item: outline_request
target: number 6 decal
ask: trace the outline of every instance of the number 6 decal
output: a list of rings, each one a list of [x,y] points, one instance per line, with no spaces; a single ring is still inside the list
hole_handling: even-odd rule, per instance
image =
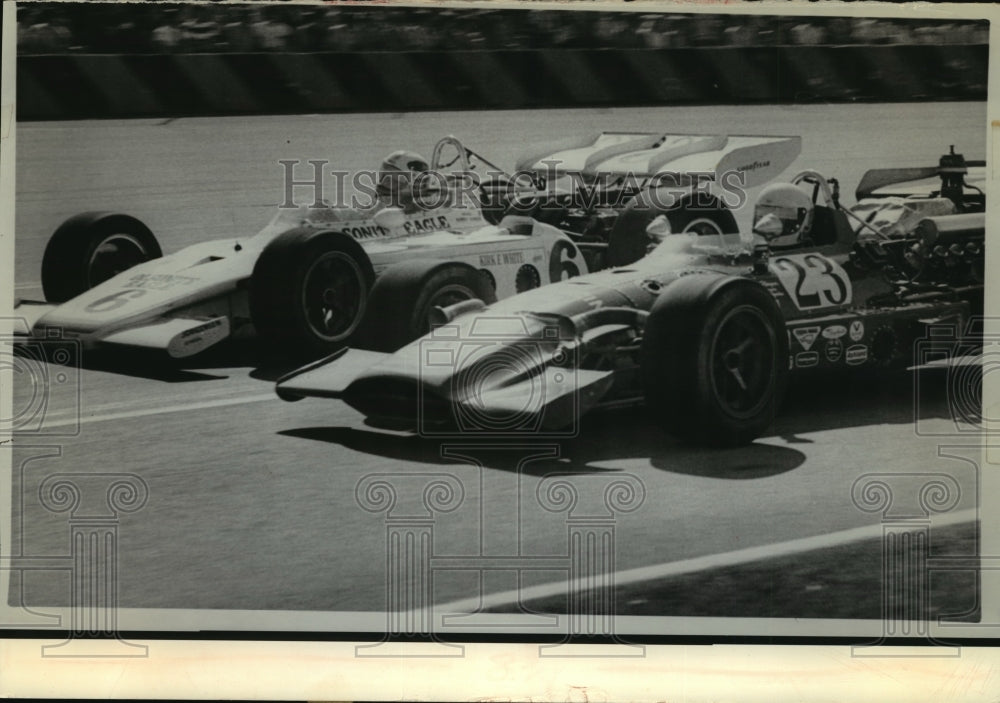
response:
[[[580,275],[580,270],[575,261],[578,251],[574,244],[564,239],[558,239],[554,245],[550,257],[549,273],[551,282],[557,282],[565,278],[569,278]]]
[[[97,313],[105,313],[116,309],[126,304],[131,300],[140,297],[146,293],[146,289],[123,289],[111,295],[106,296],[91,303],[85,308],[86,312]]]
[[[845,305],[851,302],[852,292],[850,279],[846,272],[837,262],[815,253],[791,254],[778,257],[772,260],[770,268],[798,309],[810,309]]]

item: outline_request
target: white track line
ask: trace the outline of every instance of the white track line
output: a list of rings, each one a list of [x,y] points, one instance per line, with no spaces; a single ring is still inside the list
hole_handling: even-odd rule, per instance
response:
[[[631,569],[615,573],[613,583],[615,588],[630,584],[731,566],[841,545],[882,536],[884,526],[880,523],[820,535],[687,559]],[[592,577],[569,582],[565,580],[477,597],[473,597],[433,606],[437,614],[467,613],[521,603],[541,598],[560,596],[590,588],[597,579]],[[931,525],[938,527],[970,522],[978,519],[978,508],[973,508],[935,517]]]
[[[272,392],[270,393],[185,404],[95,415],[83,415],[79,419],[71,418],[43,422],[44,429],[69,426],[79,423],[80,425],[94,423],[165,414],[252,403],[268,400],[278,400],[277,396]]]

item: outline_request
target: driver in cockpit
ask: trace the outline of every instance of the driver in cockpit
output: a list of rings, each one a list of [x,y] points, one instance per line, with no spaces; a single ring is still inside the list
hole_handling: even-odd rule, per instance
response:
[[[799,246],[807,242],[813,225],[815,207],[812,198],[802,189],[792,183],[776,183],[768,186],[761,191],[755,206],[753,232],[766,240],[769,248],[778,249]]]
[[[392,152],[382,160],[377,174],[375,210],[387,207],[396,207],[402,209],[405,214],[411,214],[420,209],[414,195],[414,187],[423,174],[430,170],[430,163],[422,156],[414,152],[401,150]]]

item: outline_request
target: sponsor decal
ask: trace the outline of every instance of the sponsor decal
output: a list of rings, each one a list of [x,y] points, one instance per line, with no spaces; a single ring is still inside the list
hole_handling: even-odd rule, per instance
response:
[[[804,351],[809,351],[816,339],[820,331],[819,326],[812,326],[808,327],[796,328],[791,331],[802,347]]]
[[[384,237],[390,232],[386,227],[375,225],[361,226],[346,227],[342,230],[353,238],[359,240],[364,239]]]
[[[823,329],[822,335],[825,339],[832,340],[839,339],[847,333],[847,329],[842,325],[833,325]]]
[[[188,285],[198,280],[197,278],[185,276],[181,276],[169,274],[137,274],[130,277],[123,287],[160,290],[166,290],[178,286]]]
[[[199,334],[213,328],[222,326],[223,322],[222,319],[215,319],[185,331],[180,335],[184,338],[197,334]]]
[[[755,161],[749,164],[737,167],[737,170],[743,172],[752,171],[761,168],[765,168],[770,166],[771,162],[769,161]]]
[[[448,229],[450,225],[448,218],[444,216],[438,216],[434,217],[429,217],[411,220],[404,223],[403,228],[407,234],[416,234],[425,233]]]
[[[524,253],[519,251],[512,252],[502,252],[479,255],[479,267],[486,267],[508,265],[519,265],[524,263]]]
[[[852,341],[857,342],[861,340],[864,335],[865,330],[863,322],[859,320],[855,320],[850,323],[849,336]]]
[[[770,260],[769,269],[776,277],[797,308],[805,310],[846,305],[851,302],[852,294],[851,282],[845,270],[836,261],[815,253],[782,255]]]
[[[817,365],[819,357],[817,352],[813,351],[806,352],[801,352],[795,356],[795,365],[799,368],[809,368]]]
[[[826,342],[824,349],[825,358],[831,363],[835,363],[839,361],[843,354],[843,345],[839,338],[837,339],[831,339]]]
[[[859,365],[865,363],[868,359],[868,347],[864,345],[854,345],[846,349],[846,361],[848,365]]]

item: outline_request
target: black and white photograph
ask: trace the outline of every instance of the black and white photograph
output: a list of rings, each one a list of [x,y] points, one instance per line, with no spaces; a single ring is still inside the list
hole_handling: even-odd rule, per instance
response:
[[[245,644],[306,639],[344,648],[356,660],[461,659],[475,642],[529,643],[537,659],[640,661],[660,644],[834,644],[861,661],[897,646],[948,659],[999,637],[994,461],[989,371],[1000,363],[1000,332],[993,314],[987,195],[993,157],[989,106],[991,9],[640,3],[228,3],[4,2],[4,258],[7,262],[1,377],[5,471],[0,516],[0,636],[43,641],[36,660],[146,659],[158,640],[214,638]],[[504,700],[577,695],[519,690]]]

